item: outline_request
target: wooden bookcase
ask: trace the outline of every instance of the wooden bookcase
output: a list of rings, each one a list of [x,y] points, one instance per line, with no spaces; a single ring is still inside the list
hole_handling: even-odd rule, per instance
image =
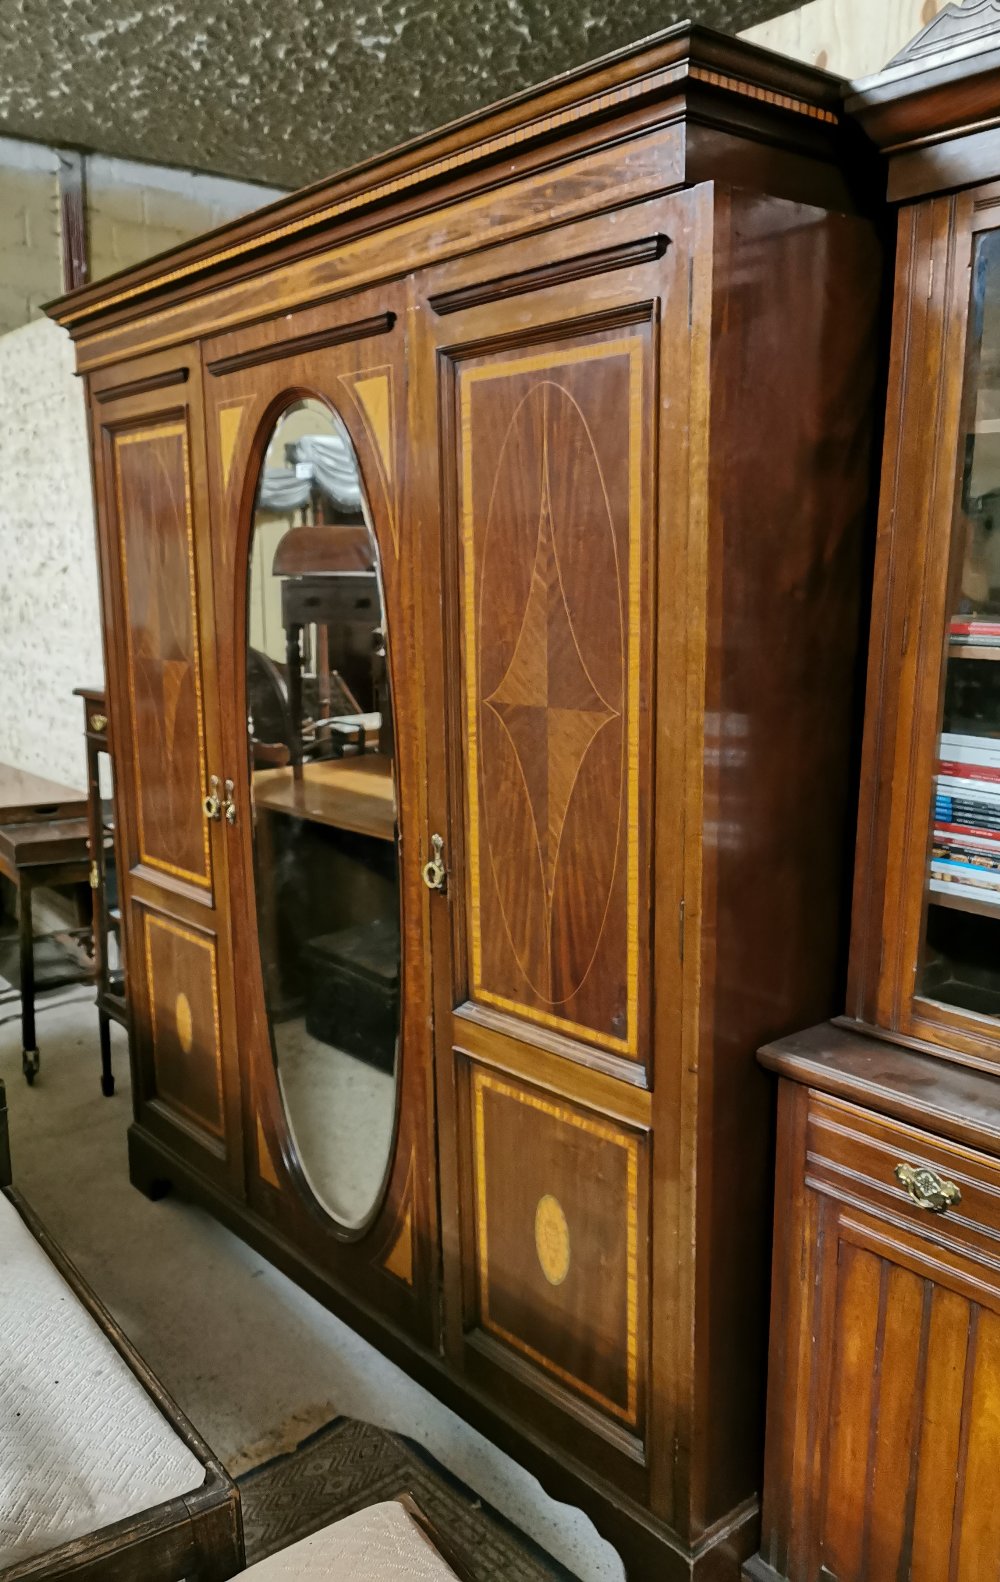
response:
[[[763,1543],[745,1574],[757,1582],[879,1582],[886,1578],[976,1579],[995,1573],[1000,1542],[995,1476],[1000,1450],[1000,907],[1000,512],[1000,242],[1000,8],[991,0],[947,7],[881,76],[858,85],[848,108],[888,159],[889,199],[898,209],[898,248],[846,1015],[761,1052],[781,1080]]]

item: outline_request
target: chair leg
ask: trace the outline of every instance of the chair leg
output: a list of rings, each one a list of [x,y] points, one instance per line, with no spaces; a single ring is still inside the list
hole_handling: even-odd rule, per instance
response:
[[[34,974],[32,902],[31,885],[27,875],[22,875],[19,887],[20,916],[19,925],[20,967],[20,986],[22,1029],[22,1069],[28,1084],[32,1085],[39,1069],[40,1059],[35,1039]]]
[[[110,1021],[105,1012],[98,1011],[101,1064],[101,1090],[105,1097],[113,1096],[115,1089],[115,1084],[111,1061],[110,1030]]]

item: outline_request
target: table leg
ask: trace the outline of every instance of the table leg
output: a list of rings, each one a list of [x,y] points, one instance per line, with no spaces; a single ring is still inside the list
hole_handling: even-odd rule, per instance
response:
[[[101,1079],[101,1088],[105,1098],[114,1095],[115,1087],[111,1061],[110,1034],[110,1022],[106,1012],[98,1010],[101,1063],[102,1070]]]
[[[32,895],[31,879],[26,873],[22,873],[19,885],[20,918],[19,923],[20,969],[20,987],[22,1022],[22,1069],[27,1082],[32,1085],[39,1068],[40,1058],[35,1042],[34,971],[33,944]]]

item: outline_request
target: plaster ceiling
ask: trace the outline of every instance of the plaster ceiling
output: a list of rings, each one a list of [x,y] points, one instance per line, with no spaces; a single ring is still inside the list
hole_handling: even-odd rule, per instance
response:
[[[557,73],[690,16],[734,32],[789,8],[789,0],[514,0],[282,0],[32,0],[0,0],[0,133],[225,174],[290,188],[302,185]]]

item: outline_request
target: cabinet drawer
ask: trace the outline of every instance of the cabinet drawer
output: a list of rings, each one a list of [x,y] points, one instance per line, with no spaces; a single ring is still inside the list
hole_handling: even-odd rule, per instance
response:
[[[898,1122],[880,1118],[856,1106],[812,1092],[809,1099],[807,1131],[806,1182],[813,1189],[900,1223],[941,1244],[955,1246],[1000,1269],[1000,1161]]]

